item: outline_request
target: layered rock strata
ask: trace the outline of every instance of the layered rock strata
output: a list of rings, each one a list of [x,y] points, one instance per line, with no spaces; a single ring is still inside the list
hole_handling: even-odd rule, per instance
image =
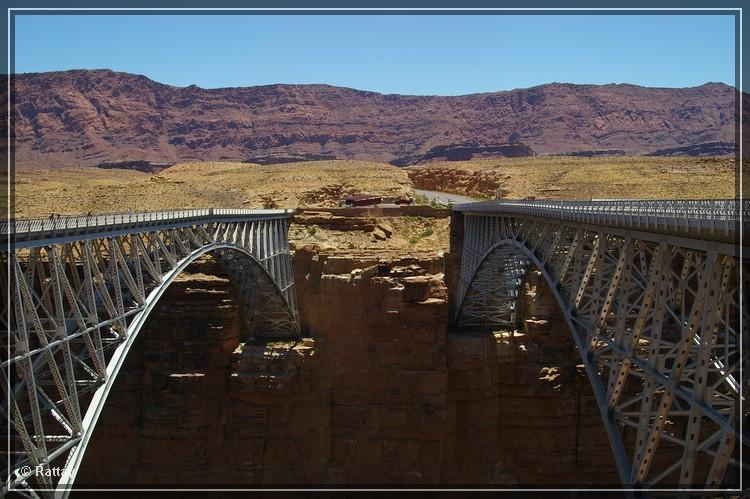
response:
[[[195,86],[175,87],[158,83],[139,75],[103,70],[75,70],[62,72],[30,73],[14,76],[12,105],[15,127],[16,165],[21,168],[41,166],[89,166],[126,160],[152,163],[172,163],[184,161],[226,161],[322,158],[354,159],[406,163],[438,152],[461,151],[458,157],[467,158],[467,144],[490,146],[478,149],[506,156],[534,152],[542,155],[617,148],[632,155],[668,148],[679,148],[707,142],[735,142],[735,126],[739,118],[736,89],[723,84],[709,83],[693,88],[650,88],[631,85],[580,85],[557,83],[509,91],[453,96],[388,95],[325,85],[275,85],[239,88],[203,89]],[[519,141],[528,146],[517,152]]]
[[[618,481],[598,411],[573,343],[549,291],[533,272],[525,284],[521,309],[523,327],[516,331],[449,333],[447,274],[452,281],[451,255],[421,253],[406,257],[386,252],[345,252],[314,245],[302,245],[296,249],[294,264],[304,338],[293,342],[264,342],[246,339],[243,317],[230,282],[220,265],[208,260],[198,264],[171,286],[135,345],[117,381],[85,457],[79,484],[165,484],[175,486],[230,484],[373,484],[493,484],[501,486],[578,486]],[[118,462],[103,472],[97,463]]]

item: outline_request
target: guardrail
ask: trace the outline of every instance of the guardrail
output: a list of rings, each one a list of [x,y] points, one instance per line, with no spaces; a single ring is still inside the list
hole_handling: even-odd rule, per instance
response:
[[[235,218],[239,216],[256,216],[283,215],[290,216],[296,211],[292,209],[233,209],[212,208],[204,209],[161,211],[100,213],[88,215],[71,215],[51,216],[47,218],[29,218],[0,222],[0,238],[6,238],[13,235],[17,238],[23,239],[41,233],[45,234],[78,230],[110,228],[114,229],[142,225],[151,225],[155,222],[177,222],[181,223],[191,221],[197,222],[218,221],[224,218]]]
[[[497,200],[455,205],[454,210],[462,212],[481,213],[508,213],[538,217],[545,217],[594,224],[623,226],[649,230],[666,231],[690,234],[703,233],[716,235],[733,236],[739,229],[739,223],[742,219],[750,221],[750,201],[734,199],[704,200],[619,200],[569,201],[537,200]]]

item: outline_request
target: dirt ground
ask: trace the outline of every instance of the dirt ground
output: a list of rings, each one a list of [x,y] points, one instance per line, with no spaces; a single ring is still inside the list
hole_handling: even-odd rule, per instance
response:
[[[473,160],[462,162],[439,162],[407,168],[361,161],[328,161],[293,163],[263,166],[243,163],[183,163],[154,174],[128,170],[87,167],[23,171],[16,174],[16,217],[47,217],[50,213],[69,214],[115,211],[218,207],[239,208],[279,207],[300,208],[332,207],[344,196],[359,192],[398,197],[414,196],[414,187],[487,198],[499,191],[506,198],[536,197],[541,199],[640,198],[713,198],[734,196],[734,165],[731,158],[650,158],[639,157],[605,158],[536,157]],[[322,221],[302,213],[290,227],[290,241],[294,244],[316,243],[342,249],[389,251],[443,251],[448,249],[449,229],[447,218],[406,216],[361,220]]]
[[[735,171],[733,158],[685,158],[618,157],[606,158],[535,157],[488,159],[454,162],[438,162],[401,169],[387,164],[358,161],[327,161],[292,163],[265,166],[243,163],[183,163],[154,174],[129,170],[88,167],[19,171],[15,179],[16,217],[46,216],[52,213],[69,214],[112,211],[215,207],[253,208],[264,207],[332,207],[344,196],[356,193],[368,193],[396,197],[413,196],[414,187],[486,198],[492,197],[499,190],[504,198],[521,198],[532,196],[543,199],[638,198],[714,198],[735,197]]]
[[[327,220],[316,220],[315,211],[304,211],[296,216],[289,230],[289,238],[294,246],[313,243],[324,247],[328,246],[342,250],[395,251],[411,253],[445,251],[449,250],[450,228],[448,217],[403,216],[397,217],[346,217],[332,223]]]
[[[682,157],[607,157],[595,158],[573,157],[538,157],[524,158],[477,159],[469,161],[437,162],[405,168],[416,188],[441,191],[481,198],[492,198],[498,190],[504,198],[517,199],[532,196],[541,199],[580,199],[603,198],[668,199],[730,198],[735,197],[735,165],[732,157],[704,158]]]
[[[413,189],[405,170],[390,165],[358,161],[323,161],[260,166],[242,163],[183,163],[154,174],[128,170],[87,167],[21,171],[16,174],[16,217],[46,216],[51,213],[72,214],[134,210],[149,210],[216,207],[237,208],[254,208],[271,207],[288,208],[314,206],[323,207],[336,206],[337,201],[347,195],[361,192],[396,197],[413,196]]]

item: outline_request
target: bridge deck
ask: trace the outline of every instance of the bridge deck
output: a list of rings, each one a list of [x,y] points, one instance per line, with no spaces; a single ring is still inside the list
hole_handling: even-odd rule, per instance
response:
[[[750,203],[744,199],[742,203],[737,199],[707,200],[623,200],[568,201],[544,200],[496,200],[456,205],[453,210],[465,213],[488,214],[506,213],[615,227],[622,227],[651,232],[667,233],[695,238],[722,241],[734,241],[739,232],[741,219],[750,219]]]
[[[205,209],[118,213],[108,213],[100,214],[21,219],[0,223],[0,241],[5,243],[14,236],[14,247],[18,248],[42,246],[54,242],[64,242],[72,239],[83,240],[149,230],[157,230],[168,226],[174,228],[208,223],[240,221],[250,216],[255,219],[292,217],[296,210],[290,209],[212,209]]]

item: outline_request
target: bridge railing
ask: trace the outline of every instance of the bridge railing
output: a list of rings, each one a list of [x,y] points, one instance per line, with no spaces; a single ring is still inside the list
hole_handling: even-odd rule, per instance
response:
[[[493,213],[507,213],[539,217],[546,217],[579,222],[609,225],[619,225],[637,228],[689,233],[697,232],[730,236],[736,233],[741,218],[750,220],[750,203],[746,200],[731,199],[709,200],[619,200],[564,201],[550,200],[501,200],[462,204],[454,206],[455,210],[462,212]]]
[[[85,215],[54,215],[44,218],[24,218],[0,222],[0,237],[4,238],[14,234],[18,238],[23,238],[38,233],[51,233],[62,232],[79,229],[84,230],[88,229],[125,227],[149,224],[156,222],[184,222],[188,221],[203,222],[241,216],[251,216],[285,215],[289,216],[294,213],[294,209],[237,209],[210,208],[202,209],[157,211],[100,213]]]

